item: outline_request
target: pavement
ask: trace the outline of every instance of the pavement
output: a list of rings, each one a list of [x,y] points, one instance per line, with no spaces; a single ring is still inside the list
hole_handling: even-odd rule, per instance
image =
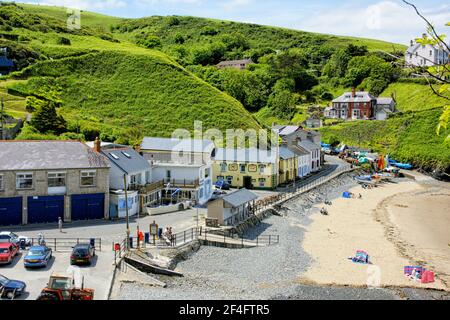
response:
[[[77,274],[84,276],[84,284],[86,288],[91,288],[95,290],[94,299],[99,300],[107,300],[114,270],[114,253],[111,246],[115,242],[120,242],[126,237],[126,224],[125,220],[115,221],[103,221],[91,221],[67,223],[63,227],[63,232],[59,232],[57,224],[31,225],[16,227],[4,227],[0,231],[11,231],[24,236],[37,238],[39,233],[43,234],[46,239],[55,238],[102,238],[102,250],[96,250],[96,256],[91,266],[70,266],[69,258],[71,250],[53,252],[53,257],[47,268],[37,269],[25,269],[23,265],[23,258],[27,252],[23,252],[9,265],[0,265],[0,274],[14,280],[20,280],[25,282],[27,286],[26,293],[19,300],[35,300],[41,291],[45,287],[52,272],[68,272],[72,270]],[[179,232],[196,225],[197,219],[197,209],[192,209],[184,211],[157,216],[149,216],[142,218],[130,218],[130,230],[133,236],[136,232],[138,223],[142,230],[148,230],[150,225],[154,220],[161,227],[172,226],[174,232]],[[198,209],[199,217],[206,216],[206,209]]]

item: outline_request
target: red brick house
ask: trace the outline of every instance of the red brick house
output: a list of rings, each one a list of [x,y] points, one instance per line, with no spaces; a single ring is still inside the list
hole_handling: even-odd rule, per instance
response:
[[[348,120],[364,120],[373,119],[375,116],[375,110],[377,103],[377,98],[367,92],[362,91],[358,92],[353,88],[352,92],[347,92],[332,101],[332,106],[325,109],[325,117],[332,118],[338,118]]]

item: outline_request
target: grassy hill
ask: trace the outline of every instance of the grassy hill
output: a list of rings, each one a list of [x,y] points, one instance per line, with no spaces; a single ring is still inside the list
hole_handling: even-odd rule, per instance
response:
[[[57,32],[52,30],[53,24],[48,22],[49,31],[44,33],[35,28],[28,18],[56,21],[55,25],[61,25],[65,20],[65,10],[59,8],[28,6],[7,8],[10,17],[12,13],[22,19],[22,27],[9,29],[5,34],[27,39],[18,43],[39,55],[39,59],[26,68],[10,75],[8,81],[0,82],[0,86],[7,89],[7,95],[14,95],[23,101],[25,96],[34,96],[61,101],[63,106],[58,111],[68,122],[68,127],[71,131],[85,134],[87,140],[100,133],[105,139],[129,142],[145,135],[170,136],[173,130],[181,127],[192,131],[194,120],[203,121],[204,129],[215,128],[222,130],[230,128],[251,128],[258,129],[260,126],[250,113],[236,100],[206,83],[187,71],[167,55],[159,51],[143,48],[129,42],[115,40],[92,28],[116,20],[110,17],[104,21],[101,15],[82,13],[90,18],[89,28],[83,31],[71,32]],[[24,102],[20,108],[10,103],[6,103],[7,112],[22,116],[24,111]],[[62,37],[69,40],[71,45],[61,45],[58,40]],[[2,45],[10,46],[10,41],[2,39]],[[18,78],[22,81],[10,81]]]

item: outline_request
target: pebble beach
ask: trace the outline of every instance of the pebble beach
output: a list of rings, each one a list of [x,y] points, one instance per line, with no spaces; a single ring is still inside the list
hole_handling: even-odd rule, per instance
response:
[[[414,262],[405,256],[394,241],[388,237],[388,224],[380,220],[376,212],[384,205],[382,201],[396,194],[421,190],[422,186],[415,182],[406,179],[371,190],[363,190],[355,182],[350,174],[346,174],[311,191],[285,203],[281,211],[284,216],[270,216],[259,225],[247,231],[246,237],[251,238],[263,234],[280,234],[280,244],[273,246],[248,249],[230,249],[203,246],[186,260],[179,262],[175,270],[184,274],[183,278],[156,277],[167,284],[166,288],[144,285],[138,281],[115,284],[118,293],[111,299],[201,299],[373,299],[377,300],[390,299],[448,299],[445,283],[438,279],[435,283],[423,286],[403,277],[403,266]],[[346,259],[358,249],[366,249],[371,254],[371,258],[382,271],[382,281],[377,289],[367,288],[367,267],[355,264]],[[362,199],[342,199],[344,190],[362,194]],[[320,210],[326,200],[332,201],[332,206],[326,206],[329,213],[328,217],[321,215]],[[437,290],[423,290],[428,287]]]

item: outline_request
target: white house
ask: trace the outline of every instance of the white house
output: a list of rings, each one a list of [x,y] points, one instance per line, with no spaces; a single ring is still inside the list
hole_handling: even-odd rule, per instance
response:
[[[405,60],[408,65],[410,65],[422,67],[426,67],[446,64],[450,61],[449,57],[450,53],[447,48],[442,45],[435,45],[427,44],[423,45],[412,40],[411,41],[410,45],[406,51],[405,56]]]
[[[133,216],[139,213],[145,211],[143,207],[147,201],[143,201],[150,198],[155,201],[161,199],[161,186],[158,188],[146,188],[152,183],[152,168],[149,162],[133,149],[127,146],[108,143],[104,143],[101,148],[101,152],[109,161],[111,167],[110,172],[110,209],[110,218],[123,218],[126,216],[126,195],[128,200],[128,212],[129,216]],[[124,179],[126,179],[127,195],[125,193],[125,183]]]
[[[152,169],[152,182],[162,181],[164,183],[163,196],[167,199],[172,199],[176,194],[177,199],[187,200],[191,200],[204,205],[213,195],[212,178],[212,160],[215,155],[216,150],[213,142],[209,140],[181,139],[171,138],[164,138],[144,137],[140,150],[145,159],[150,162]]]
[[[309,158],[306,160],[306,157],[303,157],[302,161],[310,161],[310,168],[304,167],[305,172],[309,173],[318,171],[321,169],[323,162],[321,151],[321,134],[318,132],[310,130],[305,130],[299,126],[282,126],[273,126],[273,130],[279,134],[283,141],[286,141],[288,146],[297,146],[309,153]],[[299,160],[300,163],[300,157]]]
[[[298,159],[298,178],[302,178],[310,174],[311,172],[312,160],[311,156],[311,152],[305,149],[298,145],[291,145],[293,146],[289,146],[289,149],[297,155]]]

